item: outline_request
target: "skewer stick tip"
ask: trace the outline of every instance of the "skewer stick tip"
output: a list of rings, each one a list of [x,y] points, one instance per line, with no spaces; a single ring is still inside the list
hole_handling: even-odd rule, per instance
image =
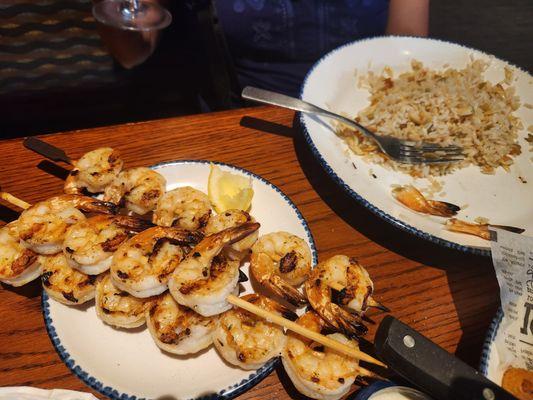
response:
[[[11,204],[23,209],[27,209],[32,205],[14,196],[7,192],[0,191],[0,198],[10,203]]]

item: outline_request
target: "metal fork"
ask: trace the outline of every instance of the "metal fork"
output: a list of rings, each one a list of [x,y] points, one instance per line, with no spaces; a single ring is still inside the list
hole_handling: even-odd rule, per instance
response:
[[[432,164],[447,163],[461,161],[464,157],[461,146],[448,146],[444,147],[439,145],[425,142],[418,142],[402,140],[391,136],[385,136],[377,135],[354,121],[345,117],[326,110],[302,100],[274,92],[253,87],[248,86],[243,89],[242,94],[243,98],[258,102],[282,107],[310,114],[315,114],[338,120],[344,124],[356,129],[366,136],[374,140],[382,151],[391,158],[400,163],[417,164],[423,163]]]

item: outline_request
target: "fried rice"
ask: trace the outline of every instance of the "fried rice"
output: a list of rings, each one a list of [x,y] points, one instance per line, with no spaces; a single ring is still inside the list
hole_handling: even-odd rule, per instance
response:
[[[423,164],[413,165],[396,163],[383,154],[372,140],[349,128],[339,125],[336,131],[355,154],[363,156],[366,160],[408,173],[415,177],[423,177],[443,175],[472,164],[478,166],[483,173],[492,174],[499,166],[508,171],[514,157],[522,152],[517,140],[519,130],[523,128],[520,119],[513,114],[520,106],[520,101],[512,84],[513,78],[511,69],[506,68],[504,80],[494,85],[483,78],[489,63],[479,59],[471,59],[464,69],[446,68],[442,70],[434,70],[424,67],[420,61],[412,60],[411,70],[394,77],[391,68],[387,67],[379,74],[372,72],[359,78],[359,86],[370,91],[370,105],[358,113],[355,121],[380,135],[391,135],[402,139],[435,143],[445,146],[456,145],[464,148],[465,160],[456,163],[432,165]]]

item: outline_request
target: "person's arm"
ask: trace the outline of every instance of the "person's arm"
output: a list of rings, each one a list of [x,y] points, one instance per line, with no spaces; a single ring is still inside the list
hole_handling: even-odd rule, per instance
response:
[[[125,68],[130,69],[146,61],[155,50],[160,35],[160,31],[141,32],[122,30],[105,25],[101,23],[97,22],[97,30],[105,46],[111,55]],[[102,0],[94,0],[95,4]]]
[[[428,36],[429,14],[429,0],[390,0],[388,21],[386,31],[387,34],[396,35]]]

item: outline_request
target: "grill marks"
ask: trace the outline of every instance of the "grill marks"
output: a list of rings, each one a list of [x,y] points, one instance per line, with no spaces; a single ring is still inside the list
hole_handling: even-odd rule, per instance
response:
[[[103,251],[108,252],[115,252],[122,243],[128,238],[128,234],[124,233],[120,233],[111,238],[110,238],[105,241],[101,244]]]
[[[284,273],[288,273],[292,271],[296,268],[298,259],[298,255],[295,251],[291,251],[283,256],[280,260],[279,265],[280,272]]]
[[[210,278],[214,280],[219,276],[225,273],[229,266],[228,261],[223,255],[219,255],[214,257],[212,262],[208,270],[204,269],[201,274],[207,279],[197,280],[185,283],[179,289],[180,292],[185,295],[189,294],[203,287]]]

